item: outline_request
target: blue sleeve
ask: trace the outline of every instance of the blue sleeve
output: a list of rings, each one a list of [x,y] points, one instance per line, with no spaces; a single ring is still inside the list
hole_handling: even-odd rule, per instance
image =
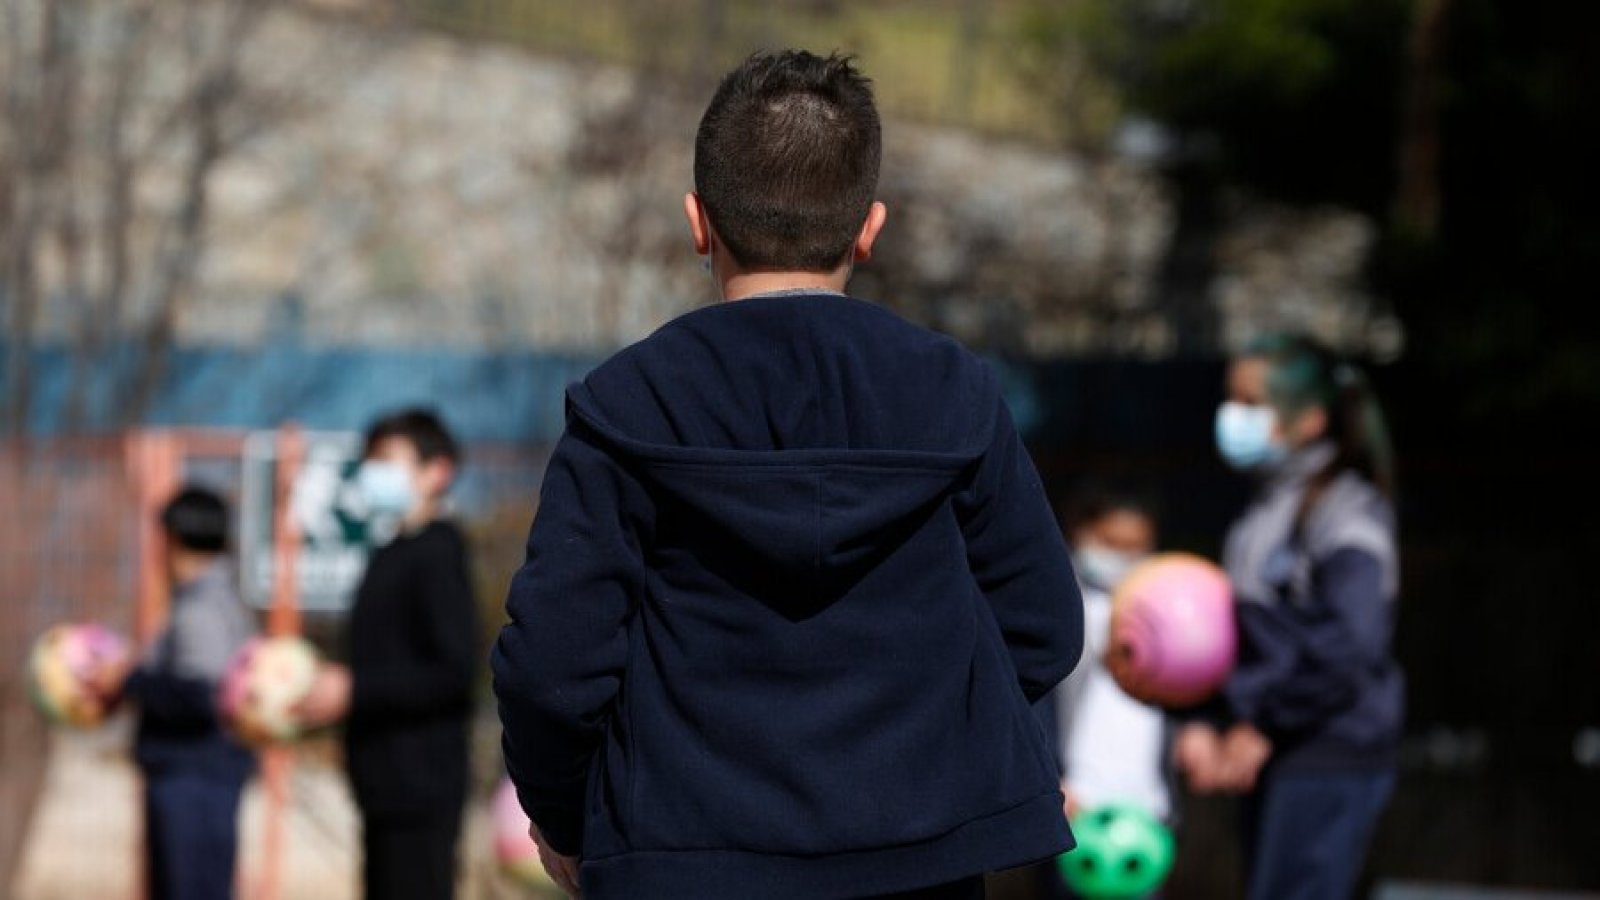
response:
[[[165,726],[199,730],[210,728],[218,721],[215,701],[216,683],[202,679],[155,673],[139,668],[130,673],[123,686],[123,695],[136,701],[140,707],[141,714],[159,721]]]
[[[598,749],[623,678],[627,657],[626,627],[644,582],[640,532],[649,508],[648,496],[633,478],[611,458],[582,424],[574,420],[556,447],[546,473],[524,564],[514,576],[506,606],[511,621],[502,630],[492,655],[494,687],[499,703],[505,761],[523,806],[553,849],[567,855],[581,855],[584,790],[592,758]]]
[[[956,499],[971,571],[993,610],[1014,663],[1023,693],[1030,702],[1038,701],[1075,668],[1083,651],[1083,603],[1068,551],[1034,466],[1002,401],[994,438],[977,466],[971,485]]]
[[[1338,549],[1312,568],[1312,602],[1301,608],[1246,603],[1239,606],[1240,656],[1236,669],[1224,690],[1233,713],[1270,733],[1289,734],[1304,731],[1348,708],[1358,699],[1361,672],[1381,664],[1388,656],[1392,624],[1392,605],[1385,595],[1382,562],[1371,553],[1357,548]]]
[[[471,585],[465,542],[453,529],[437,539],[418,544],[415,629],[422,651],[418,656],[391,665],[365,665],[352,670],[351,719],[412,719],[464,709],[470,704],[474,682],[482,657],[476,605]]]

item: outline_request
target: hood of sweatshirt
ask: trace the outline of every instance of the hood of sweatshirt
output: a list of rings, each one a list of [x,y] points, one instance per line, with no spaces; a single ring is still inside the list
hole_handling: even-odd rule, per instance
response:
[[[1002,408],[998,385],[990,369],[953,340],[911,325],[874,304],[834,294],[751,297],[686,314],[608,362],[568,392],[568,417],[591,430],[653,495],[694,514],[695,519],[769,570],[809,583],[851,580],[869,568],[961,485],[994,436]]]

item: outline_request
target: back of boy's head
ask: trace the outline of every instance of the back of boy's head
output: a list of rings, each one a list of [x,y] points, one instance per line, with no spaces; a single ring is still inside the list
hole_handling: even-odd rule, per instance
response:
[[[221,496],[210,490],[195,486],[189,486],[184,488],[163,507],[160,514],[160,522],[169,540],[184,549],[204,553],[223,553],[228,546],[229,530],[227,503]]]
[[[399,438],[408,442],[416,451],[420,462],[427,463],[441,459],[455,465],[459,465],[461,452],[458,444],[436,413],[425,408],[411,408],[385,415],[372,423],[365,434],[364,456],[371,457],[381,443],[392,438]]]
[[[803,50],[755,54],[723,78],[700,123],[695,144],[694,176],[696,190],[717,235],[740,267],[748,271],[832,272],[845,261],[875,199],[881,154],[880,123],[869,82],[848,58],[836,54],[823,58]]]

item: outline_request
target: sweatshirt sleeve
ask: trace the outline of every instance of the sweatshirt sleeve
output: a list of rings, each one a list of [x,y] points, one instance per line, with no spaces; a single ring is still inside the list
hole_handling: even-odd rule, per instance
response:
[[[415,717],[460,710],[470,702],[474,678],[481,660],[477,611],[471,587],[465,542],[453,528],[446,528],[417,543],[414,625],[426,652],[420,657],[393,664],[360,666],[352,669],[352,719]]]
[[[1357,700],[1361,673],[1386,660],[1391,631],[1391,605],[1385,596],[1383,564],[1375,555],[1361,548],[1345,546],[1312,567],[1312,602],[1303,608],[1246,604],[1239,608],[1242,656],[1225,690],[1232,712],[1271,733],[1292,735],[1341,712]]]
[[[1035,468],[1001,400],[994,437],[978,464],[970,486],[956,499],[971,572],[993,608],[1015,666],[1022,691],[1030,702],[1039,700],[1074,669],[1083,651],[1083,603],[1065,544]]]
[[[502,630],[492,654],[492,668],[502,724],[505,761],[523,807],[556,852],[581,856],[584,790],[591,761],[605,733],[607,719],[622,682],[627,656],[626,626],[643,585],[641,538],[651,506],[643,488],[605,451],[582,421],[572,418],[549,463],[522,567],[513,578],[507,602],[510,621]]]

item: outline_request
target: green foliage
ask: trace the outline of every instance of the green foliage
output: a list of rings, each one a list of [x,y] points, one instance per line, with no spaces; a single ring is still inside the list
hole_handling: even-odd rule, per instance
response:
[[[1131,35],[1123,26],[1114,4],[1099,2],[1040,3],[1026,5],[1016,16],[1013,64],[1026,88],[1045,105],[1043,120],[1054,120],[1053,126],[1041,129],[1082,152],[1102,151],[1126,110],[1123,86],[1117,83],[1104,61],[1129,53]]]
[[[1379,5],[1338,0],[1221,0],[1208,5],[1180,28],[1161,29],[1152,62],[1150,83],[1140,93],[1141,99],[1176,119],[1203,121],[1220,110],[1250,99],[1280,107],[1308,103],[1339,74],[1341,50],[1333,44],[1325,24],[1357,6],[1371,11]]]
[[[759,48],[801,47],[820,52],[840,50],[858,55],[867,74],[873,78],[880,105],[889,117],[962,126],[995,133],[1039,138],[1052,123],[1038,114],[1011,61],[1011,23],[1019,4],[1011,0],[876,0],[872,3],[808,0],[774,3],[761,0],[589,0],[582,5],[548,0],[402,0],[396,5],[409,22],[473,40],[491,41],[542,53],[644,69],[663,77],[654,80],[664,89],[687,84],[696,97],[707,93],[707,83]]]
[[[1089,70],[1075,79],[1055,79],[1054,107],[1064,111],[1095,100],[1081,96],[1084,85],[1117,94],[1116,108],[1136,110],[1168,124],[1189,139],[1217,145],[1223,176],[1290,200],[1339,202],[1376,210],[1389,198],[1410,0],[1077,0],[1065,3],[1040,0],[1019,17],[1019,64],[1028,72],[1048,71],[1051,66]]]
[[[1448,409],[1464,423],[1505,423],[1509,417],[1541,417],[1600,399],[1600,349],[1584,299],[1592,293],[1588,268],[1600,245],[1600,190],[1591,173],[1600,148],[1589,120],[1600,102],[1599,6],[1546,0],[1446,0],[1437,66],[1439,118],[1422,117],[1413,124],[1438,133],[1440,152],[1431,182],[1441,200],[1437,222],[1418,227],[1393,216],[1418,0],[1033,0],[1017,19],[1017,62],[1063,122],[1081,135],[1085,90],[1108,92],[1111,119],[1135,110],[1173,127],[1188,150],[1178,181],[1214,179],[1292,202],[1337,204],[1362,209],[1386,226],[1373,267],[1374,286],[1394,303],[1408,329],[1408,356],[1440,391],[1418,389],[1419,398],[1455,397]],[[1421,407],[1409,411],[1412,422],[1428,414]]]

